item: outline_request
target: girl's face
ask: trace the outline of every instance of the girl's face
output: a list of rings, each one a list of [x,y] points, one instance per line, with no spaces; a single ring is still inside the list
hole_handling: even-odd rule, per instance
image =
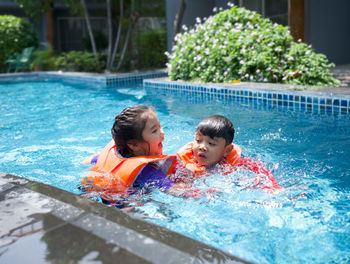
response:
[[[149,156],[152,155],[160,155],[162,154],[163,146],[164,134],[163,129],[162,129],[158,118],[155,112],[151,111],[148,111],[148,112],[144,114],[147,115],[147,119],[144,130],[143,129],[142,136],[145,142],[140,142],[140,150],[143,151],[143,155]]]

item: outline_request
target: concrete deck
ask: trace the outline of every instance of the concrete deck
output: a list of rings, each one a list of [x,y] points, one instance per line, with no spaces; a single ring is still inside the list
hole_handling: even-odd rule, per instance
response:
[[[0,263],[4,264],[23,263],[115,263],[162,263],[249,263],[216,249],[182,235],[132,216],[117,209],[86,199],[74,194],[44,184],[31,181],[12,175],[0,172]]]

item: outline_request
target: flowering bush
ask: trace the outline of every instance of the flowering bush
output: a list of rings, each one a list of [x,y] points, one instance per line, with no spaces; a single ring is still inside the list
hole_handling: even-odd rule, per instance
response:
[[[325,55],[314,53],[312,47],[300,42],[295,43],[287,28],[277,24],[273,24],[269,19],[264,19],[257,13],[231,5],[231,9],[223,11],[202,21],[199,17],[194,28],[189,30],[184,26],[184,33],[178,34],[175,38],[176,43],[173,47],[171,54],[167,53],[169,61],[167,65],[170,78],[174,80],[190,80],[208,82],[228,82],[236,80],[246,81],[326,86],[340,86],[339,81],[333,78],[329,71],[329,67],[334,67],[334,63],[329,63]]]
[[[16,53],[20,53],[24,48],[32,46],[37,47],[38,43],[38,36],[37,32],[33,26],[28,20],[9,15],[1,15],[0,18],[0,70],[5,68],[4,62],[9,55]]]

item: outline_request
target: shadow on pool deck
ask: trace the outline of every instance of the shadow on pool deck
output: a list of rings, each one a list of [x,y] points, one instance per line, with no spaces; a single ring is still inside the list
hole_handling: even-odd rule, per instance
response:
[[[8,174],[0,172],[0,211],[0,263],[93,263],[216,263],[248,263],[224,252],[164,228],[145,221],[116,209],[89,200],[57,188]]]

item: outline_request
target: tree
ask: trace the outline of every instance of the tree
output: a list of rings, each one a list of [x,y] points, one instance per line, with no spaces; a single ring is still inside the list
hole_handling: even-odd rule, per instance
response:
[[[176,35],[180,32],[181,28],[181,26],[184,14],[186,9],[186,5],[185,0],[180,0],[180,3],[179,8],[174,20],[173,29],[173,43],[174,45],[174,40]]]
[[[112,70],[121,40],[122,25],[126,22],[128,24],[123,44],[120,53],[119,60],[115,69],[117,71],[119,70],[122,64],[130,38],[133,26],[136,20],[136,15],[134,11],[135,7],[135,0],[130,0],[129,10],[129,17],[125,19],[124,14],[125,4],[124,0],[119,0],[119,15],[117,32],[113,46],[113,24],[112,7],[114,1],[106,0],[106,11],[108,35],[108,46],[106,54],[107,58],[106,69]],[[96,62],[98,62],[98,56],[93,29],[92,31],[91,21],[88,9],[88,5],[86,0],[61,0],[70,10],[72,14],[84,16],[93,52]],[[44,13],[52,12],[53,5],[53,0],[15,0],[28,15],[39,20]]]

